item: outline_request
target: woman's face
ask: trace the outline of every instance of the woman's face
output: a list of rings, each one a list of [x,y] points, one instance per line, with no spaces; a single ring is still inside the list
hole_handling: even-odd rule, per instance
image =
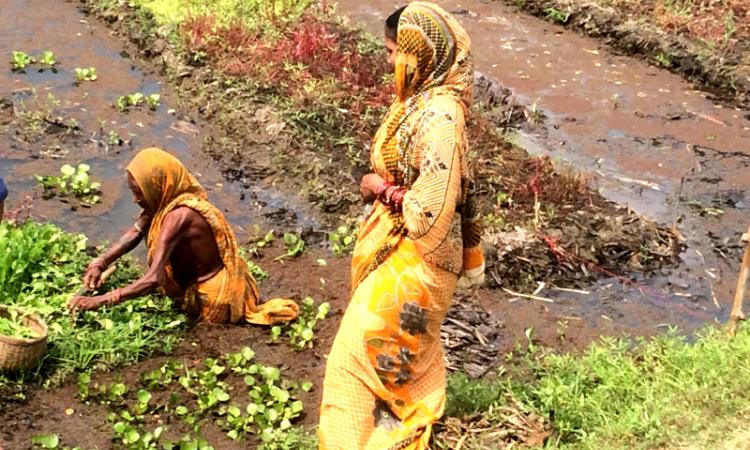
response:
[[[392,39],[386,36],[385,39],[385,44],[388,51],[388,61],[392,69],[395,67],[395,61],[397,50],[397,43]]]
[[[148,209],[148,205],[146,201],[145,197],[139,186],[133,176],[128,171],[127,178],[128,184],[133,195],[133,201],[146,211]]]

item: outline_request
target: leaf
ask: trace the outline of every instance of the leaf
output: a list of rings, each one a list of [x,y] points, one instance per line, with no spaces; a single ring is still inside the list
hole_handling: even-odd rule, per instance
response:
[[[242,357],[247,361],[249,361],[253,359],[255,355],[254,351],[248,347],[244,347],[241,351]]]
[[[74,175],[76,173],[76,169],[72,166],[68,164],[66,164],[62,166],[60,170],[62,174],[69,177]]]
[[[49,449],[54,449],[58,448],[59,444],[59,438],[57,434],[40,434],[32,437],[32,444],[41,446],[42,448]]]
[[[289,400],[290,396],[287,391],[276,386],[270,386],[269,392],[273,398],[277,400],[278,402],[285,403]]]
[[[301,337],[306,341],[310,341],[314,339],[314,334],[313,330],[309,328],[305,328],[301,333]]]
[[[298,413],[302,412],[303,408],[303,404],[302,401],[297,400],[297,401],[292,402],[290,406],[293,413]]]
[[[137,396],[139,402],[143,404],[144,404],[148,403],[151,399],[152,397],[151,393],[145,390],[142,389],[138,391]]]
[[[313,383],[308,381],[301,383],[301,389],[306,392],[308,392],[312,389],[313,385]]]
[[[229,400],[230,398],[229,394],[225,392],[225,391],[218,387],[215,387],[212,391],[212,393],[219,402],[225,402]]]
[[[124,439],[126,444],[132,444],[138,442],[140,439],[140,434],[136,429],[131,429],[126,432]]]

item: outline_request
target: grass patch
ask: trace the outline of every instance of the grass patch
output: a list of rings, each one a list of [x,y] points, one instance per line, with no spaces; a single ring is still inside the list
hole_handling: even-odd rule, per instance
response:
[[[76,370],[105,369],[134,362],[156,352],[168,352],[178,340],[185,321],[184,316],[173,310],[170,299],[148,296],[132,300],[115,307],[93,312],[83,312],[74,320],[66,309],[67,302],[81,286],[81,276],[90,257],[87,253],[87,241],[85,236],[65,232],[53,225],[29,221],[18,226],[5,222],[0,225],[0,304],[22,307],[41,316],[49,325],[49,350],[41,364],[33,372],[11,376],[0,376],[0,392],[13,388],[22,397],[18,385],[30,381],[42,381],[47,385],[57,385]],[[123,285],[137,278],[141,273],[132,260],[125,258],[109,281],[109,285]]]
[[[512,407],[533,412],[550,423],[552,434],[547,441],[547,447],[592,449],[613,448],[673,448],[683,443],[704,443],[716,437],[714,431],[747,412],[750,401],[750,378],[744,376],[750,368],[750,332],[745,326],[732,341],[719,329],[709,327],[700,332],[691,343],[673,330],[657,338],[636,340],[604,338],[580,355],[565,355],[546,354],[540,350],[524,359],[528,365],[521,376],[507,377],[496,384],[470,380],[463,375],[453,375],[448,382],[448,415],[460,417],[474,414],[480,405],[486,409],[488,404],[495,408]],[[509,414],[498,414],[491,419],[498,425],[507,419]]]

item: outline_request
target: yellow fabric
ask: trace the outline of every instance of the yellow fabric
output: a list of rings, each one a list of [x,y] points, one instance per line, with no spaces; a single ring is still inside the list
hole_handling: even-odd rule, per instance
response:
[[[480,270],[484,263],[479,244],[479,232],[472,217],[461,217],[470,202],[470,175],[466,158],[465,118],[471,97],[472,73],[469,38],[459,24],[439,7],[428,3],[417,2],[409,5],[403,13],[398,26],[396,69],[397,97],[375,138],[371,154],[371,168],[383,178],[407,189],[401,213],[395,213],[378,201],[360,229],[352,264],[352,298],[328,358],[324,385],[319,433],[321,449],[342,450],[427,449],[432,425],[443,413],[445,398],[445,369],[439,331],[456,287],[458,275],[468,270]]]
[[[207,194],[199,183],[175,157],[159,149],[151,148],[140,151],[127,168],[139,186],[150,208],[154,213],[146,241],[148,249],[148,260],[151,265],[165,217],[176,208],[184,206],[193,209],[203,217],[211,228],[224,266],[222,270],[210,279],[189,288],[181,294],[172,274],[171,265],[167,264],[164,291],[171,296],[184,296],[181,306],[186,312],[208,323],[236,323],[243,320],[256,324],[269,324],[295,319],[298,313],[298,305],[290,300],[276,299],[257,306],[259,295],[256,284],[239,253],[238,246],[233,231],[221,212],[207,200]]]
[[[469,38],[464,29],[449,15],[439,7],[430,3],[416,2],[409,5],[403,13],[398,26],[396,69],[397,97],[374,138],[371,154],[371,169],[383,178],[407,189],[401,213],[395,213],[378,202],[361,229],[354,255],[352,279],[354,287],[383,262],[405,236],[415,241],[417,249],[429,262],[458,275],[464,270],[483,266],[484,258],[464,260],[464,249],[479,248],[481,235],[471,196],[472,180],[466,155],[467,149],[465,122],[472,96],[473,70]]]
[[[427,449],[432,425],[443,414],[445,399],[445,370],[443,352],[440,340],[440,327],[451,301],[457,278],[455,274],[434,267],[424,262],[413,241],[405,239],[390,257],[359,285],[344,316],[327,362],[319,429],[320,450],[341,450]]]

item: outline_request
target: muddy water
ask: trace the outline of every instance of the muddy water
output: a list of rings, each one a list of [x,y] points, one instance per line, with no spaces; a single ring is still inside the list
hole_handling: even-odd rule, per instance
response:
[[[691,327],[704,322],[725,317],[732,296],[740,258],[737,244],[740,233],[750,222],[750,112],[720,106],[679,77],[632,58],[613,55],[593,40],[519,12],[502,2],[441,0],[436,2],[456,15],[472,36],[476,68],[513,90],[517,102],[541,111],[548,117],[542,126],[518,133],[515,139],[532,153],[549,155],[589,174],[592,183],[608,198],[627,205],[661,223],[676,226],[686,238],[688,247],[678,270],[637,280],[637,284],[615,295],[612,291],[619,280],[614,278],[592,288],[592,296],[563,295],[565,304],[584,306],[588,314],[626,321],[637,327],[639,321],[660,325],[659,321]],[[390,0],[359,1],[341,0],[337,9],[379,36],[386,16],[399,5]],[[567,314],[565,307],[555,304],[559,314]],[[712,207],[724,213],[718,217],[710,215],[717,212]]]
[[[32,145],[20,145],[14,136],[4,137],[0,145],[0,170],[12,192],[8,203],[11,208],[27,195],[34,196],[33,216],[51,220],[70,230],[83,232],[97,239],[115,239],[117,232],[132,223],[139,210],[131,200],[123,173],[125,167],[138,149],[153,146],[161,147],[175,155],[196,175],[207,190],[212,201],[225,211],[229,219],[241,228],[257,223],[265,228],[273,225],[265,217],[280,209],[292,211],[299,219],[298,224],[308,226],[315,224],[302,206],[268,188],[243,191],[240,186],[226,183],[209,159],[200,149],[203,138],[202,129],[172,109],[173,99],[170,91],[159,79],[136,68],[125,52],[122,40],[108,34],[107,28],[79,13],[75,3],[52,0],[2,0],[0,20],[0,56],[8,62],[12,51],[21,50],[35,56],[47,49],[53,51],[58,62],[56,70],[39,71],[37,64],[21,72],[12,72],[6,61],[0,67],[0,96],[12,98],[17,111],[53,108],[53,115],[76,120],[81,126],[83,137],[53,152],[55,157],[39,157],[46,139]],[[70,210],[71,205],[55,200],[43,200],[38,197],[41,192],[33,180],[33,174],[55,174],[64,163],[75,164],[81,162],[90,163],[93,179],[103,181],[103,203],[91,209]],[[154,113],[147,109],[121,113],[112,106],[118,96],[136,93],[161,93],[161,105]],[[75,67],[96,67],[98,80],[75,85]],[[130,143],[122,146],[110,146],[106,141],[111,130]]]

